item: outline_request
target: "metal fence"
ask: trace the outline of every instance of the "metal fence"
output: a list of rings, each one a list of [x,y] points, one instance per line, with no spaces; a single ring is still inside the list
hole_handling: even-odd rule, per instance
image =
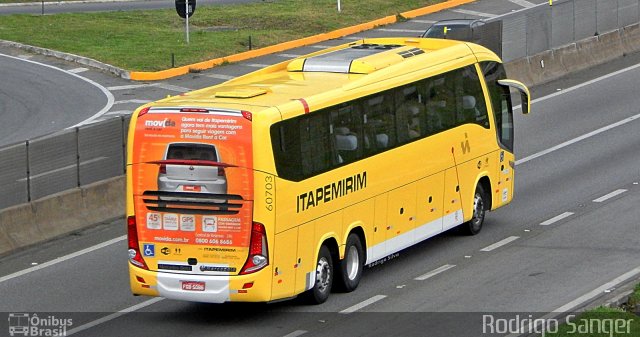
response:
[[[640,0],[568,0],[562,1],[554,0],[552,7],[547,3],[488,20],[488,22],[502,20],[502,57],[505,62],[528,56],[610,31],[640,22]]]
[[[0,196],[0,209],[24,203],[73,188],[121,175],[125,172],[126,140],[129,118],[121,117],[97,123],[65,130],[56,133],[2,148],[0,150],[0,185],[3,192]]]

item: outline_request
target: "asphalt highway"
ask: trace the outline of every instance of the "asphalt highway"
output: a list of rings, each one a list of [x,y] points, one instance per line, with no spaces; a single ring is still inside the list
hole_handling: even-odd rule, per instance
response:
[[[517,152],[518,156],[515,200],[511,205],[489,214],[485,229],[476,237],[467,237],[446,233],[401,252],[388,262],[366,269],[362,283],[355,293],[333,295],[323,306],[308,306],[297,300],[268,304],[233,304],[215,305],[132,297],[128,290],[123,219],[6,257],[0,267],[0,290],[3,295],[0,312],[53,312],[75,318],[72,332],[79,336],[120,336],[124,333],[142,336],[284,336],[291,333],[314,335],[414,335],[424,331],[437,336],[448,336],[456,329],[478,336],[480,314],[513,315],[517,313],[543,314],[567,306],[582,296],[623,275],[630,277],[640,274],[640,242],[637,205],[640,201],[639,147],[640,99],[633,91],[640,83],[640,68],[634,67],[576,88],[558,87],[565,82],[558,81],[537,89],[535,93],[554,92],[535,99],[532,115],[516,118]],[[51,260],[109,240],[105,246],[17,276],[16,272]],[[117,311],[139,309],[129,313]]]
[[[483,334],[483,315],[511,318],[518,314],[539,317],[555,310],[570,311],[597,300],[616,287],[640,275],[640,228],[637,206],[640,202],[640,97],[637,93],[640,81],[640,55],[630,55],[622,59],[533,89],[532,113],[528,116],[516,115],[516,194],[512,204],[489,214],[482,232],[474,238],[445,233],[401,252],[388,261],[366,269],[360,286],[353,294],[334,293],[324,305],[310,306],[297,299],[269,304],[199,304],[162,299],[133,297],[129,293],[124,219],[115,219],[59,239],[0,258],[0,313],[39,312],[41,317],[73,318],[66,335],[83,336],[405,336],[503,336],[507,333]],[[318,49],[312,47],[304,48],[156,83],[131,83],[89,70],[81,75],[99,83],[115,95],[114,106],[100,118],[127,113],[144,101],[210,85],[283,59]],[[428,22],[444,18],[447,13],[438,14],[364,33],[358,36],[407,35],[418,31]],[[481,1],[466,9],[500,14],[518,8],[512,0],[500,7],[494,2]],[[0,334],[7,332],[7,320],[0,317]],[[328,41],[322,45],[335,45],[349,40]],[[60,68],[71,69],[72,65],[57,63]],[[55,61],[33,57],[44,62]]]
[[[106,108],[105,112],[110,108],[109,99],[111,95],[104,87],[92,81],[74,74],[45,64],[0,54],[0,101],[0,124],[2,128],[0,135],[0,146],[18,142],[63,129],[84,120]]]

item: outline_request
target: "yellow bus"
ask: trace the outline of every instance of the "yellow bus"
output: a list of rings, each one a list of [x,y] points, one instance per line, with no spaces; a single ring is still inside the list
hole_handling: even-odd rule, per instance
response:
[[[144,105],[133,113],[128,138],[127,171],[127,214],[130,283],[133,294],[214,303],[234,301],[264,302],[304,295],[313,303],[324,303],[332,290],[353,291],[358,286],[364,266],[456,226],[472,236],[481,230],[486,212],[508,204],[513,198],[514,166],[513,106],[509,88],[520,91],[523,113],[529,113],[529,90],[519,82],[507,80],[499,57],[484,47],[459,41],[415,38],[384,38],[363,40],[334,47],[265,68],[221,84]]]

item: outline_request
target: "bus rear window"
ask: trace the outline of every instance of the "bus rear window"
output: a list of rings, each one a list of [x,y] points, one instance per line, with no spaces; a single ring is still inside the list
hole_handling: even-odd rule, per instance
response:
[[[185,143],[174,144],[169,145],[167,152],[166,159],[200,160],[218,161],[215,146],[203,144]]]

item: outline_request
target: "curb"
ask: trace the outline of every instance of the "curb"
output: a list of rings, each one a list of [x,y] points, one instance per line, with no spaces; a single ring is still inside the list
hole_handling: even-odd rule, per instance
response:
[[[104,71],[108,72],[125,79],[130,79],[130,73],[127,71],[122,69],[90,58],[68,53],[61,52],[50,49],[28,45],[16,42],[4,40],[0,40],[0,47],[11,47],[47,56],[52,56],[56,58],[92,67]]]

